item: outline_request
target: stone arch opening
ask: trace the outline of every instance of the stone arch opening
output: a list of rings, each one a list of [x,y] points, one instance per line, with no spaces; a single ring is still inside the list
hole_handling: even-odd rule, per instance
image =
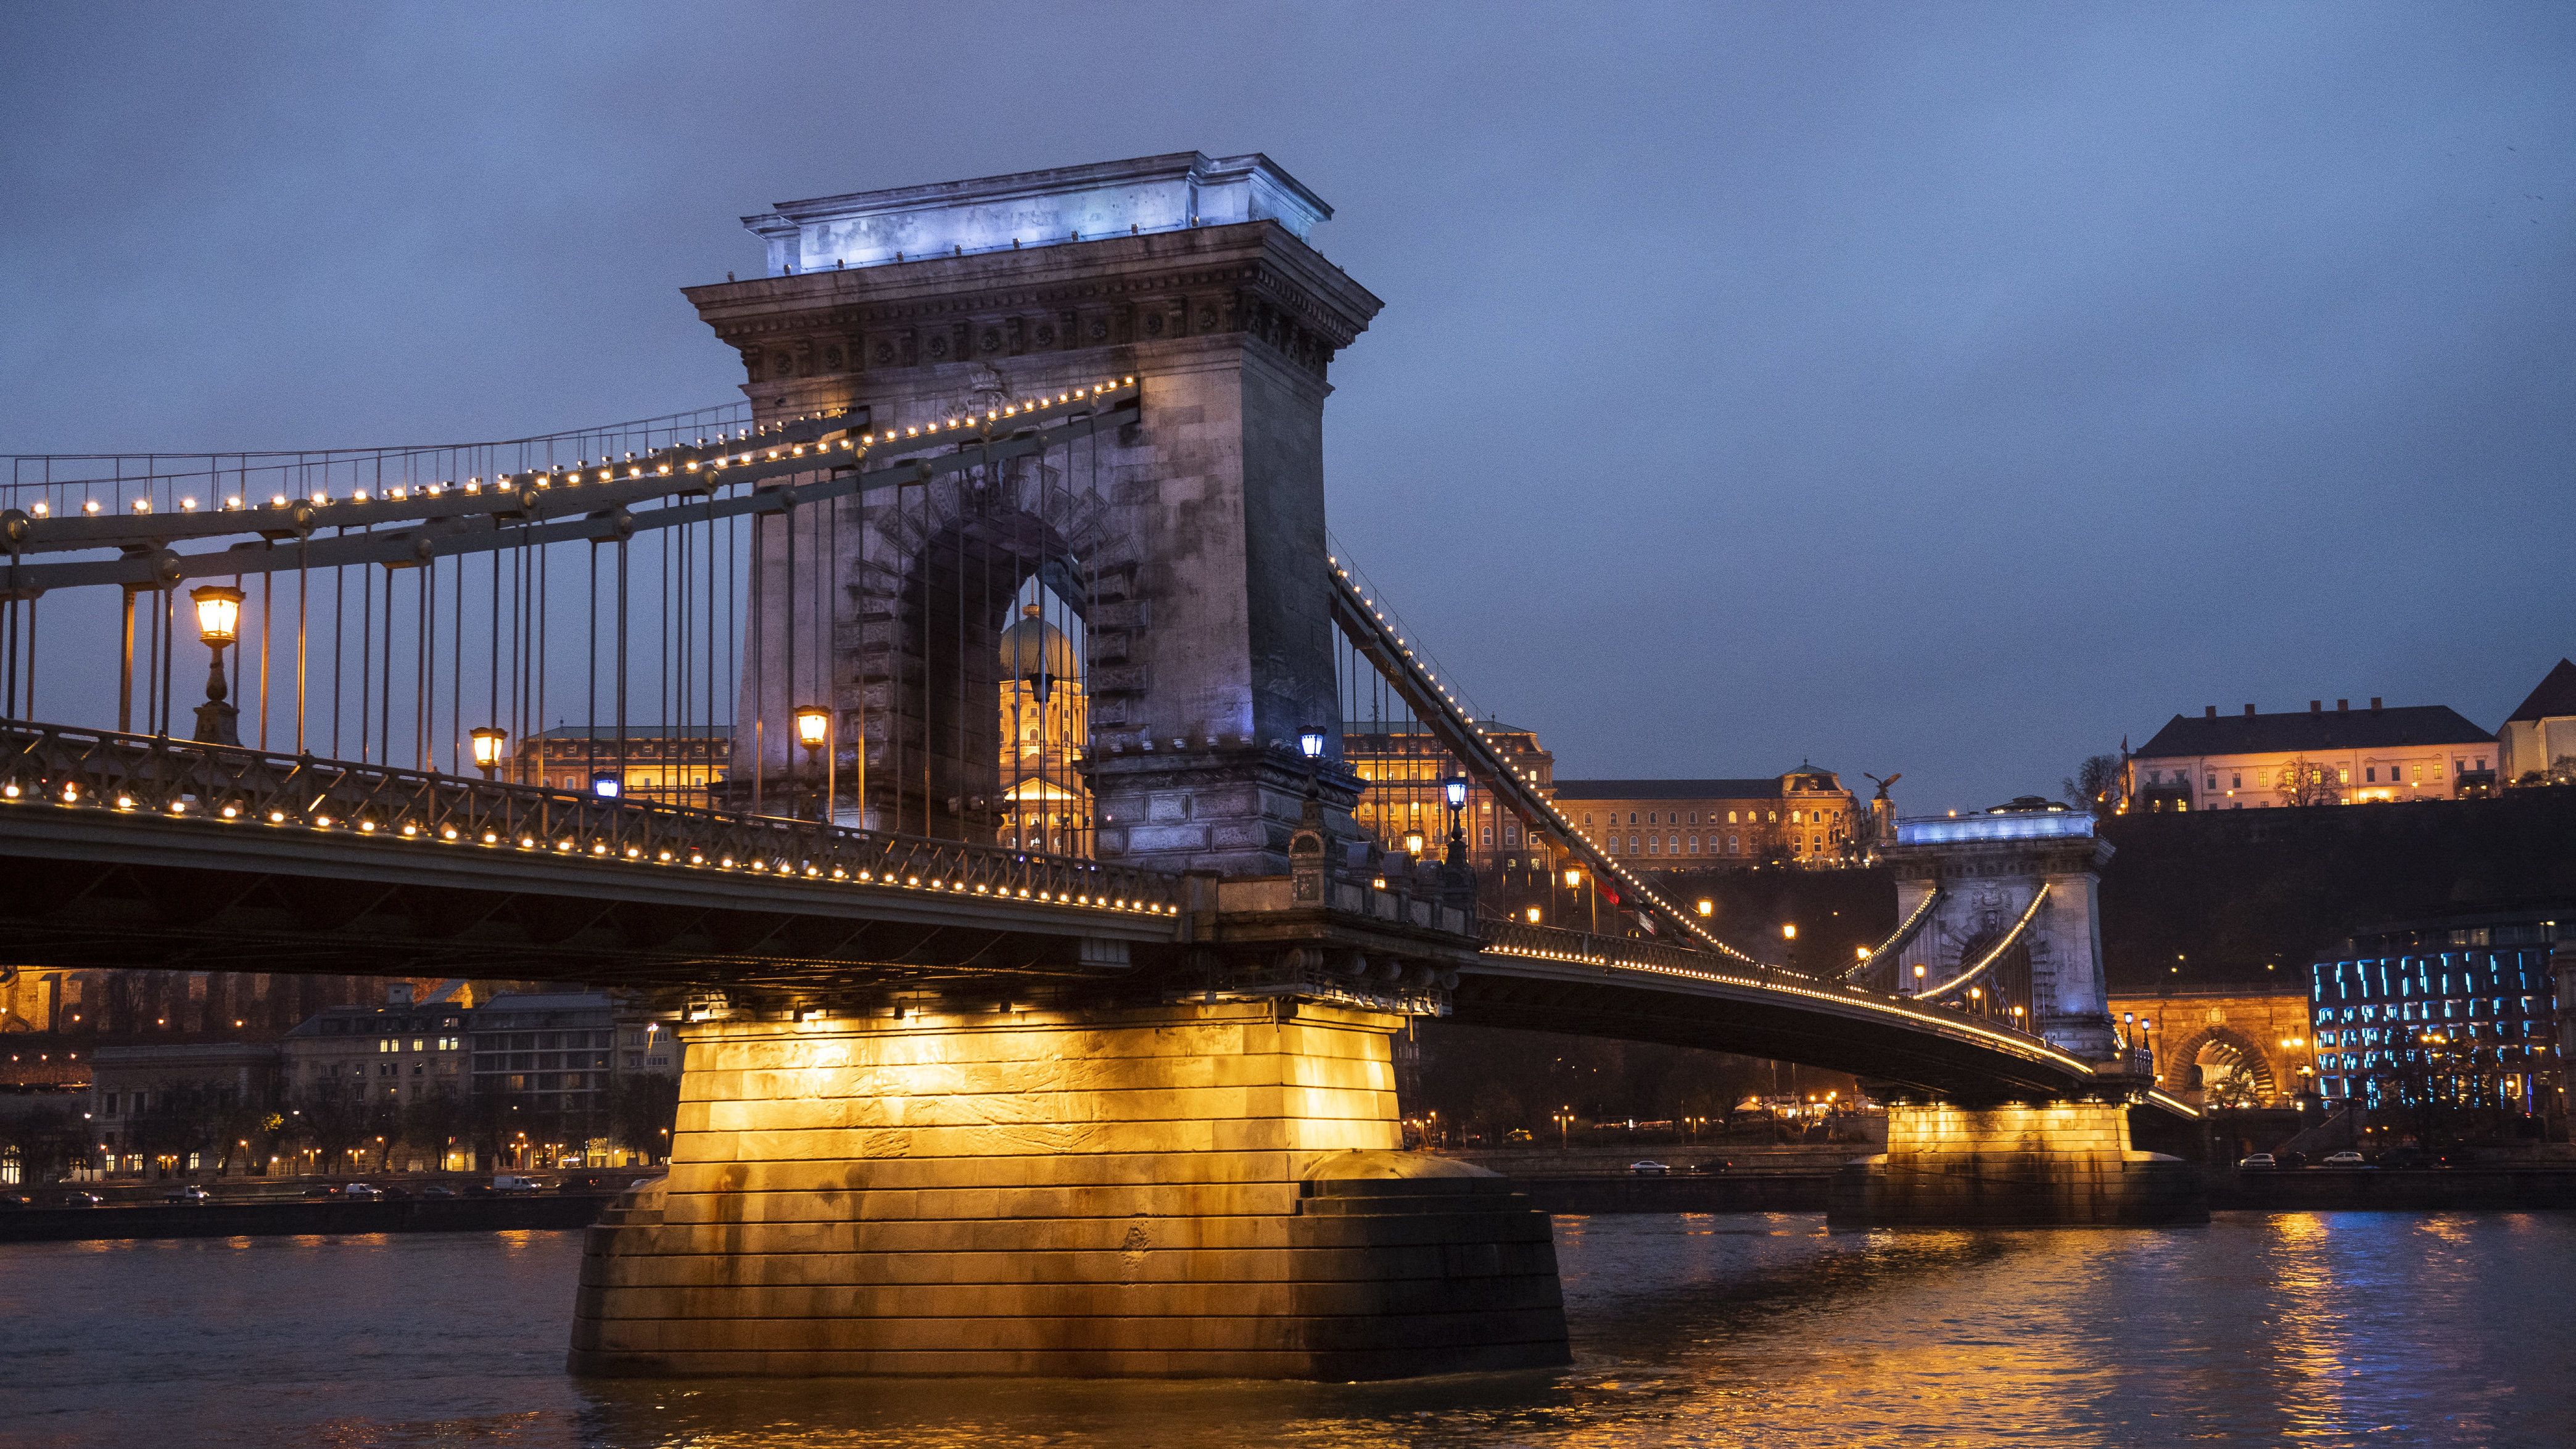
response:
[[[2206,1106],[2260,1106],[2280,1095],[2268,1056],[2257,1043],[2237,1029],[2222,1025],[2209,1027],[2186,1039],[2172,1054],[2170,1070],[2177,1088],[2199,1091]]]
[[[862,678],[868,693],[867,767],[872,777],[868,817],[878,828],[988,844],[1003,839],[1064,853],[1087,853],[1092,825],[1088,789],[1077,768],[1087,757],[1088,738],[1064,741],[1025,769],[1011,746],[1031,686],[1017,690],[1002,656],[1014,624],[1035,601],[1040,622],[1070,637],[1090,641],[1102,509],[1096,496],[1052,460],[1025,458],[902,489],[871,506],[866,524],[868,562],[857,590]],[[1087,715],[1063,708],[1051,690],[1039,717],[1049,728],[1087,730]],[[1087,685],[1093,662],[1084,656],[1074,672]]]

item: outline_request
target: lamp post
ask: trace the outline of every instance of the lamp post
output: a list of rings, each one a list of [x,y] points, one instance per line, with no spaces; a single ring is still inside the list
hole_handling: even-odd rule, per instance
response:
[[[1462,867],[1465,863],[1466,842],[1463,830],[1463,810],[1467,800],[1469,782],[1463,774],[1454,774],[1443,781],[1443,790],[1450,817],[1450,826],[1447,863],[1453,867]]]
[[[473,762],[487,781],[495,778],[506,740],[506,732],[495,726],[480,726],[470,731]]]
[[[196,741],[229,745],[238,744],[238,708],[227,703],[228,689],[222,666],[224,648],[236,641],[243,591],[228,585],[212,584],[191,590],[201,640],[211,649],[206,702],[196,708]]]
[[[807,751],[810,759],[815,752],[822,751],[826,754],[824,803],[819,818],[828,823],[831,817],[833,799],[836,793],[836,761],[828,748],[833,730],[830,713],[818,704],[798,707],[793,713],[795,734],[798,741]]]
[[[614,801],[622,796],[622,779],[615,771],[596,771],[591,777],[591,791],[595,798]]]
[[[1587,909],[1587,931],[1597,932],[1597,893],[1587,893],[1584,898]],[[1564,873],[1565,884],[1569,890],[1579,890],[1584,886],[1585,872],[1579,867],[1570,867]]]

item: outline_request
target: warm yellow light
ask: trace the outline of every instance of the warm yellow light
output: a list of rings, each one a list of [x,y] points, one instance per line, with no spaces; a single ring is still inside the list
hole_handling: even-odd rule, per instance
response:
[[[1529,923],[1535,924],[1539,922],[1541,913],[1539,907],[1531,906],[1526,909],[1526,918]]]
[[[244,595],[242,591],[227,585],[213,584],[191,590],[191,598],[196,610],[201,641],[209,645],[228,645],[236,639],[240,608]]]
[[[1565,885],[1570,888],[1579,887],[1582,882],[1582,871],[1578,869],[1568,869],[1565,873]]]
[[[1797,935],[1797,926],[1793,923],[1784,923],[1781,928],[1783,938],[1787,940],[1794,940]]]
[[[1712,916],[1714,911],[1714,901],[1707,898],[1701,898],[1696,903],[1695,909],[1698,915],[1704,918]]]
[[[1410,856],[1418,857],[1423,853],[1425,846],[1425,837],[1422,831],[1417,828],[1408,830],[1403,837],[1404,848]]]
[[[472,758],[478,768],[491,768],[500,760],[506,737],[506,732],[496,726],[475,727],[471,732]]]
[[[822,707],[808,705],[794,710],[795,731],[799,742],[809,748],[820,748],[826,740],[829,728],[829,715]]]

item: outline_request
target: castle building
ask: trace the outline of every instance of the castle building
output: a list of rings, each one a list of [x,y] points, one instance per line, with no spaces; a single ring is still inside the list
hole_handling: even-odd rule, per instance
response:
[[[2497,737],[2444,705],[2387,707],[2375,696],[2363,711],[2338,698],[2332,711],[2312,699],[2306,712],[2260,713],[2249,703],[2241,715],[2223,715],[2212,705],[2198,718],[2176,715],[2127,760],[2124,788],[2129,811],[2180,811],[2464,798],[2491,793],[2496,781]]]
[[[1555,796],[1561,810],[1608,853],[1622,857],[1631,868],[1679,869],[1754,865],[1776,860],[1815,864],[1843,860],[1865,848],[1872,831],[1863,821],[1864,809],[1833,771],[1804,766],[1777,776],[1739,779],[1606,779],[1557,781]]]
[[[2505,722],[2498,734],[2500,782],[2510,787],[2576,783],[2576,663],[2563,657]]]

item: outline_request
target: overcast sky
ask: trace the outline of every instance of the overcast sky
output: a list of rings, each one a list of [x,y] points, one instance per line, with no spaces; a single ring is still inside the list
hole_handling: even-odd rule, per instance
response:
[[[2491,729],[2576,638],[2576,6],[2490,4],[1536,7],[1395,5],[649,6],[11,6],[0,20],[0,451],[193,450],[498,438],[730,399],[741,373],[675,290],[762,265],[738,217],[781,200],[1171,151],[1266,152],[1338,209],[1314,240],[1388,305],[1333,369],[1329,490],[1335,531],[1487,710],[1539,729],[1565,775],[1768,774],[1808,758],[1846,773],[1903,771],[1909,813],[2053,789],[2078,759],[2203,705],[2301,708],[2313,696],[2449,704]]]

